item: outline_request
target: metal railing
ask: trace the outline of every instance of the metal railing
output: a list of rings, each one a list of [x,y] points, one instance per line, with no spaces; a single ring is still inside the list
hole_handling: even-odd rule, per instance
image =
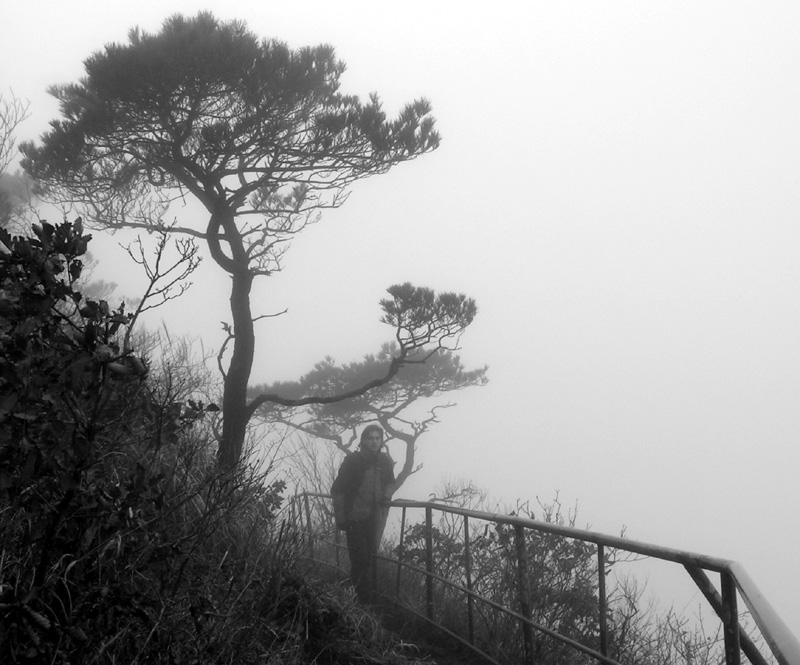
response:
[[[741,597],[778,665],[800,665],[800,643],[772,607],[740,564],[727,560],[522,517],[477,511],[435,503],[399,499],[391,504],[401,509],[400,544],[404,542],[408,510],[424,509],[425,568],[403,561],[402,551],[399,559],[382,556],[376,557],[397,566],[395,599],[399,599],[401,574],[404,569],[415,570],[425,577],[425,614],[410,608],[405,608],[444,631],[491,662],[496,663],[493,658],[475,646],[473,634],[475,602],[485,603],[519,621],[522,630],[526,665],[534,664],[533,643],[534,631],[539,631],[603,663],[621,665],[608,656],[609,640],[606,618],[609,610],[606,588],[606,549],[614,549],[682,565],[722,622],[726,665],[740,665],[742,652],[753,665],[768,665],[768,661],[740,624],[738,602]],[[526,590],[529,571],[525,535],[528,530],[593,544],[596,548],[599,649],[580,643],[533,621]],[[506,526],[513,530],[518,594],[516,609],[504,606],[475,592],[470,569],[470,519]],[[434,532],[433,511],[458,516],[463,520],[464,584],[460,584],[435,573],[433,537]],[[463,593],[467,600],[467,635],[458,635],[438,624],[435,616],[434,581]],[[302,501],[302,510],[294,514],[294,523],[300,526],[307,537],[310,558],[315,559],[314,542],[321,539],[315,532],[310,499],[330,500],[329,494],[304,493],[295,498]],[[334,562],[316,560],[341,570],[339,533],[334,530]],[[719,592],[708,574],[719,574]],[[373,569],[373,578],[377,579],[377,564]],[[298,507],[295,500],[292,510]]]

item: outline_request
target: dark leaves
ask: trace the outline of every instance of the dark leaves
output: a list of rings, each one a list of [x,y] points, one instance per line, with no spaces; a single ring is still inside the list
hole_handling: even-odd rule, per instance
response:
[[[395,328],[398,342],[402,348],[418,348],[430,344],[446,348],[454,348],[463,332],[472,322],[477,312],[477,306],[474,300],[462,294],[448,293],[436,294],[430,289],[423,287],[416,287],[408,283],[393,286],[388,289],[391,299],[382,299],[380,304],[385,313],[381,321]]]

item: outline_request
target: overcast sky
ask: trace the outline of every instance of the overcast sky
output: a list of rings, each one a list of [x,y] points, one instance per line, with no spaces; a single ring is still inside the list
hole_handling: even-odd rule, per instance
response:
[[[740,561],[795,633],[800,633],[800,576],[797,572],[800,451],[800,5],[794,2],[537,2],[391,2],[85,1],[68,4],[29,0],[0,9],[1,87],[32,101],[32,116],[21,129],[21,138],[35,138],[58,111],[43,89],[80,78],[83,59],[109,41],[122,41],[134,24],[154,32],[170,13],[212,9],[218,17],[245,19],[254,32],[299,46],[328,42],[348,64],[343,88],[358,95],[378,91],[390,113],[417,96],[430,98],[443,140],[440,150],[356,186],[345,207],[330,213],[293,243],[285,271],[258,286],[257,304],[265,314],[289,308],[288,315],[261,324],[255,381],[296,378],[326,354],[346,362],[376,350],[391,332],[380,328],[378,302],[387,286],[403,280],[476,297],[481,313],[462,341],[467,365],[490,365],[490,385],[464,394],[419,448],[425,467],[400,492],[405,498],[423,498],[446,477],[470,479],[503,500],[561,497],[568,506],[579,502],[579,524],[614,534],[626,524],[628,537]],[[219,320],[227,319],[227,280],[209,261],[180,308],[162,313],[172,331],[200,333],[209,348],[220,344]],[[136,287],[115,258],[108,274],[133,292]]]

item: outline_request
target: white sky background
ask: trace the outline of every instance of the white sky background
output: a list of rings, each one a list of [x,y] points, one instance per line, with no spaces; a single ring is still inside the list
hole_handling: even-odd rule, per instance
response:
[[[400,491],[404,497],[423,498],[446,477],[471,479],[499,499],[560,497],[567,506],[579,501],[579,525],[615,534],[624,523],[631,538],[741,561],[794,632],[800,633],[800,576],[797,571],[800,451],[800,38],[800,5],[793,2],[498,2],[479,7],[453,2],[108,2],[55,3],[31,0],[0,9],[0,87],[32,101],[32,116],[19,134],[34,139],[57,114],[56,103],[42,94],[45,86],[79,79],[84,58],[109,41],[123,41],[134,24],[155,32],[168,14],[210,8],[221,18],[244,18],[255,33],[296,46],[330,42],[348,66],[343,89],[363,96],[377,90],[391,113],[418,95],[430,98],[444,142],[438,151],[354,187],[350,200],[294,241],[284,273],[262,282],[257,291],[262,314],[289,308],[287,316],[261,323],[255,382],[296,378],[326,354],[347,362],[375,350],[391,334],[378,323],[378,302],[387,286],[403,280],[476,297],[481,313],[462,341],[467,365],[490,364],[490,386],[463,394],[419,448],[425,468]],[[172,331],[199,334],[210,348],[221,344],[220,320],[227,319],[227,278],[207,260],[192,292],[162,315]],[[136,292],[116,257],[103,268],[115,281]]]

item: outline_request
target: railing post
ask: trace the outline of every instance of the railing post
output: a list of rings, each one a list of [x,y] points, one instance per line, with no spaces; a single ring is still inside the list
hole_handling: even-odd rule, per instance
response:
[[[433,589],[433,579],[432,575],[434,571],[433,560],[433,539],[432,508],[427,505],[425,509],[426,521],[426,529],[425,533],[426,547],[426,570],[428,574],[426,576],[426,610],[428,619],[433,620],[434,616]]]
[[[308,541],[310,558],[313,559],[315,555],[314,548],[314,538],[312,528],[310,504],[310,500],[308,494],[304,494],[304,502],[306,517],[306,530]]]
[[[721,592],[723,609],[722,616],[726,657],[726,665],[740,665],[741,657],[736,589],[733,577],[728,571],[721,574]]]
[[[300,494],[295,494],[290,505],[292,509],[291,516],[292,524],[299,533],[302,533],[303,529],[303,512],[298,505],[300,502]]]
[[[473,591],[472,581],[471,560],[469,517],[464,515],[464,543],[466,588],[471,592]],[[474,599],[472,595],[467,595],[468,630],[469,642],[474,645]]]
[[[370,574],[371,578],[370,587],[370,601],[375,602],[378,597],[378,557],[377,552],[371,554],[371,559]]]
[[[607,616],[606,576],[604,549],[602,544],[597,544],[598,570],[598,586],[599,608],[600,653],[608,657],[608,639]]]
[[[725,625],[725,610],[723,598],[714,586],[704,571],[696,566],[689,565],[685,565],[685,568],[718,616]],[[738,616],[736,619],[740,647],[745,654],[752,665],[768,665],[768,661],[763,656],[757,647],[744,630],[738,626]]]
[[[340,542],[341,538],[340,531],[334,524],[334,539],[335,561],[336,568],[337,574],[337,581],[341,581],[342,575],[341,563],[340,558]]]
[[[532,613],[528,595],[527,552],[524,527],[520,525],[514,526],[516,548],[520,613],[527,621],[521,623],[524,641],[526,663],[534,665],[533,644],[533,629],[530,623],[532,619]]]
[[[397,567],[396,589],[395,598],[399,600],[400,596],[401,580],[401,576],[403,567],[402,564],[404,561],[404,536],[406,521],[406,507],[403,506],[402,511],[400,532],[398,550],[398,556],[399,564]]]

